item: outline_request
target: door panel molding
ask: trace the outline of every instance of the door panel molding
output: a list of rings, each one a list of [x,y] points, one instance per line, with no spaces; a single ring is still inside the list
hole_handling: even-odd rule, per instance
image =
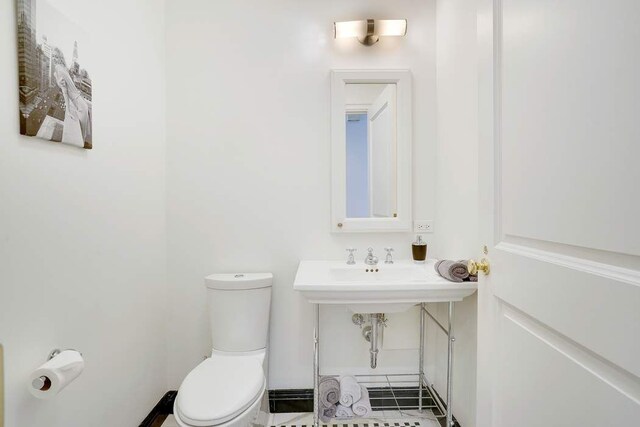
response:
[[[598,263],[633,271],[640,271],[640,257],[633,255],[614,252],[598,249],[555,242],[520,236],[510,235],[505,235],[500,243],[512,244],[521,247],[525,247],[535,249],[546,252],[584,260],[589,260]]]
[[[542,425],[579,427],[625,425],[640,417],[639,392],[637,379],[555,332],[509,306],[497,302],[501,307],[498,319],[499,333],[503,340],[495,356],[500,369],[496,372],[499,386],[494,403],[495,420],[490,427],[538,427]]]
[[[528,246],[505,242],[504,241],[496,245],[496,249],[517,255],[567,268],[613,280],[626,283],[640,287],[640,271],[603,263],[591,260],[533,248]]]
[[[533,336],[606,384],[640,406],[640,378],[612,363],[585,347],[552,329],[511,305],[501,300],[501,306],[502,316],[515,324],[525,331]]]
[[[494,221],[493,225],[494,245],[498,244],[503,238],[503,203],[502,180],[503,173],[502,168],[502,76],[503,50],[503,41],[502,37],[503,31],[502,0],[492,0],[493,28],[492,26],[493,58],[493,64],[492,71],[493,75],[492,90],[493,113],[492,117],[493,125],[492,143],[493,157],[493,195]]]
[[[533,317],[565,336],[596,353],[635,375],[640,377],[640,340],[635,339],[640,328],[640,289],[638,285],[595,274],[587,273],[581,270],[557,264],[559,258],[531,258],[530,251],[522,252],[511,252],[497,249],[493,251],[492,264],[492,272],[500,272],[493,277],[493,291],[495,296]]]

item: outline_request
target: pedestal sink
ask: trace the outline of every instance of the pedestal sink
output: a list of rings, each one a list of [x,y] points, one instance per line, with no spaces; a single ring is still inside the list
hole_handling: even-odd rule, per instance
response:
[[[300,261],[293,288],[301,292],[308,301],[315,305],[314,324],[314,427],[319,425],[320,402],[319,397],[320,371],[320,304],[345,305],[354,313],[372,314],[372,336],[378,336],[375,327],[379,323],[380,313],[391,313],[405,311],[417,304],[421,304],[420,315],[420,339],[418,373],[419,392],[418,401],[420,410],[422,406],[423,388],[434,401],[441,412],[446,414],[446,418],[451,426],[453,417],[450,404],[445,410],[444,404],[434,391],[424,373],[424,354],[425,318],[427,314],[447,335],[448,342],[447,373],[447,402],[450,403],[452,394],[453,350],[454,341],[453,328],[454,303],[476,292],[477,282],[449,282],[438,275],[434,270],[435,260],[430,260],[423,264],[416,264],[408,259],[390,264],[381,263],[375,266],[366,265],[361,261],[354,265],[349,265],[342,261]],[[426,308],[424,302],[449,302],[448,325],[442,325]],[[376,367],[378,352],[377,340],[371,339],[370,357],[372,370]]]
[[[455,283],[447,281],[438,275],[434,269],[435,260],[430,260],[421,265],[409,260],[400,260],[390,264],[381,263],[376,266],[368,266],[361,262],[354,265],[348,265],[343,261],[301,261],[299,265],[294,283],[294,290],[300,291],[310,303],[319,304],[345,305],[354,313],[385,313],[402,312],[419,303],[432,302],[459,301],[475,292],[478,284],[474,282]]]

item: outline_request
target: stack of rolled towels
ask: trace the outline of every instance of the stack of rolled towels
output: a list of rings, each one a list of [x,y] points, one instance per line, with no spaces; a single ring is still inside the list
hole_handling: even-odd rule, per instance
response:
[[[464,260],[457,261],[447,260],[440,260],[435,263],[435,269],[438,274],[449,281],[456,282],[470,281],[475,283],[477,280],[477,275],[470,275],[467,265],[468,265],[468,261]]]
[[[337,404],[340,398],[340,383],[335,377],[323,377],[320,382],[319,387],[320,417],[323,422],[327,422],[336,415]]]
[[[366,417],[371,413],[372,409],[367,388],[359,384],[354,376],[342,376],[339,380],[333,377],[322,377],[319,387],[320,409],[320,416],[323,422],[328,422],[331,418],[346,419],[357,417]]]

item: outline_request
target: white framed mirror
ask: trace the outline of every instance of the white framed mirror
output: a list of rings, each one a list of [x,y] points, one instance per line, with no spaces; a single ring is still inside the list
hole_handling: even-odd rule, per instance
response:
[[[331,78],[332,224],[332,232],[392,232],[411,231],[411,201],[412,93],[411,74],[409,70],[333,70]]]

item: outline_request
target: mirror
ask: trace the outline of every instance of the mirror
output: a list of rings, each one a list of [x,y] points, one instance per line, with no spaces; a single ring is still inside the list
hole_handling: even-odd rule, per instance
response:
[[[408,231],[410,223],[411,133],[411,112],[410,73],[406,71],[333,71],[332,78],[332,229],[337,232],[354,231]]]
[[[395,159],[396,147],[396,84],[371,84],[349,83],[346,87],[345,119],[346,179],[346,218],[386,218],[397,217],[397,197],[395,181],[396,175],[396,163]]]

